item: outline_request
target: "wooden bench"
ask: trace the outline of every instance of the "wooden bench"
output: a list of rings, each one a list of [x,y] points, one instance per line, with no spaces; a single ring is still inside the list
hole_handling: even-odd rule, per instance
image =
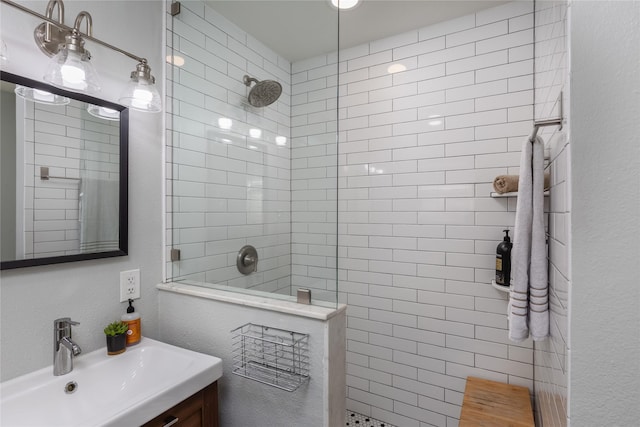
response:
[[[459,427],[535,427],[529,392],[528,388],[472,377],[467,377],[460,419]]]

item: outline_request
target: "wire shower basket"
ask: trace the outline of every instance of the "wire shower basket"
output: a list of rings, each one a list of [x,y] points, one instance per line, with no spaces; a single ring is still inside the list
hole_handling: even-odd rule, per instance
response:
[[[231,331],[232,335],[232,347],[233,369],[234,374],[261,382],[291,392],[295,390],[302,384],[309,380],[309,355],[308,342],[309,335],[286,330],[248,323]]]

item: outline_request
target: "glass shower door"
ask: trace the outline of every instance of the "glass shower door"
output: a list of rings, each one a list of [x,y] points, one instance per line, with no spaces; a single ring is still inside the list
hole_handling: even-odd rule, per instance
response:
[[[337,303],[336,265],[337,223],[337,12],[324,2],[301,2],[185,1],[175,16],[167,15],[168,106],[167,131],[167,279],[210,287],[295,296],[299,287],[312,290],[312,299]],[[296,18],[271,27],[282,30],[283,25],[310,25],[322,16],[325,33],[319,36],[334,41],[332,51],[312,58],[302,58],[300,46],[295,53],[272,39],[268,25],[258,28],[241,15],[250,7],[253,16],[295,14]]]

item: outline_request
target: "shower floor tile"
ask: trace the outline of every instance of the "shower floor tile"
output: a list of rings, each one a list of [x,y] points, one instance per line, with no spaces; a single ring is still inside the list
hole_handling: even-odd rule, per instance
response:
[[[372,418],[368,416],[364,415],[351,411],[347,411],[346,416],[346,426],[353,427],[395,427],[395,426]]]

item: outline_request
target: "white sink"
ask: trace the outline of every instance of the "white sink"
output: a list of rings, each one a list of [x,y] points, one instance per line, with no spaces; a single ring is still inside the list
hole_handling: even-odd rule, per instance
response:
[[[75,358],[73,371],[68,374],[55,377],[51,366],[2,383],[0,387],[0,425],[9,427],[20,426],[66,426],[138,426],[153,418],[218,379],[222,376],[222,362],[219,358],[183,349],[144,337],[138,345],[130,347],[122,354],[108,357],[106,347]],[[65,393],[65,387],[70,382],[78,383],[76,390],[70,394]]]

